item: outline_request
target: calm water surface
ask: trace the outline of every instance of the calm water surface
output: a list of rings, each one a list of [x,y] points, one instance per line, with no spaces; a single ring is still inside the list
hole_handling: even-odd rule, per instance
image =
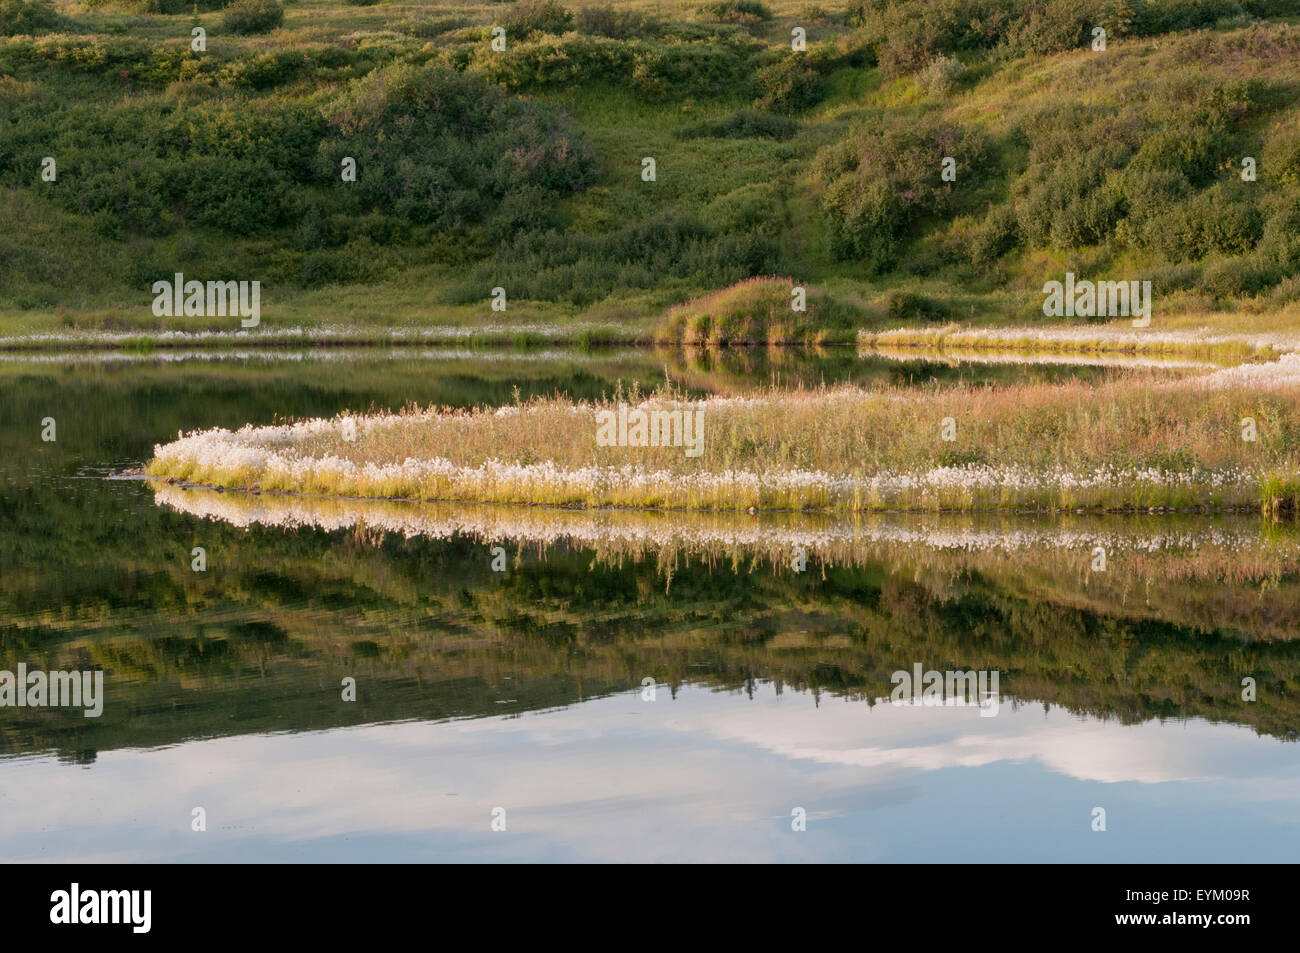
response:
[[[825,518],[558,513],[528,508],[312,503],[166,488],[107,476],[140,463],[178,430],[427,402],[462,406],[558,392],[592,398],[637,381],[644,390],[669,377],[696,394],[842,382],[928,387],[1153,373],[1102,367],[890,360],[841,351],[779,354],[393,352],[0,359],[0,668],[103,669],[107,699],[100,719],[65,710],[0,708],[0,858],[7,860],[577,860],[1114,861],[1295,860],[1300,842],[1300,590],[1292,573],[1233,575],[1232,566],[1284,563],[1299,542],[1293,529],[1248,518],[1009,519],[882,517],[845,523]],[[927,669],[999,670],[1001,705],[993,718],[972,707],[891,706],[891,672],[920,664]],[[1113,554],[1105,576],[1087,571],[1097,539]],[[793,545],[807,545],[810,570],[794,574],[787,564]],[[190,571],[192,547],[205,547],[208,571]],[[357,702],[340,700],[342,678],[357,679]],[[40,441],[44,417],[57,420],[57,442]],[[1258,680],[1256,701],[1241,700],[1242,677]],[[491,571],[494,545],[507,551],[507,571]],[[207,831],[191,831],[193,808],[206,809]],[[495,807],[506,809],[507,831],[490,830]],[[1094,808],[1106,809],[1106,832],[1092,831]],[[807,831],[791,830],[794,809],[806,812]]]

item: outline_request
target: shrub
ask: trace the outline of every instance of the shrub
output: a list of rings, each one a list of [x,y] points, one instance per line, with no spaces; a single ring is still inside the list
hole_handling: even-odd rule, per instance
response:
[[[572,28],[574,15],[556,0],[522,0],[503,15],[500,22],[510,35],[524,37],[534,33],[561,34]]]
[[[639,40],[621,41],[572,33],[562,37],[542,37],[509,46],[504,53],[481,52],[473,64],[495,82],[517,91],[603,81],[629,87],[647,99],[659,101],[672,96],[712,95],[741,83],[748,63],[741,49],[726,43],[666,43]]]
[[[320,148],[318,175],[334,178],[344,156],[356,159],[359,180],[344,192],[358,214],[371,208],[384,211],[408,223],[443,230],[463,227],[489,217],[511,195],[535,189],[529,200],[543,206],[592,182],[597,167],[590,146],[567,129],[551,111],[511,96],[478,75],[394,63],[355,81],[324,110],[331,130]],[[506,204],[507,214],[517,217],[518,209]]]
[[[1082,47],[1090,39],[1092,27],[1102,20],[1101,4],[1091,0],[1032,0],[1025,8],[1021,17],[1007,32],[1002,48],[1005,55],[1016,57],[1032,54],[1041,55],[1057,53]]]
[[[282,24],[284,17],[284,10],[276,0],[237,0],[225,8],[223,23],[226,29],[234,33],[244,35],[271,32]]]
[[[33,35],[51,30],[58,26],[61,19],[52,3],[39,0],[0,0],[0,36]]]
[[[1291,116],[1289,122],[1277,126],[1270,135],[1264,146],[1261,161],[1261,173],[1265,180],[1277,182],[1290,187],[1300,187],[1300,128],[1296,124],[1295,116]]]
[[[583,7],[578,13],[576,19],[578,29],[585,33],[604,36],[615,39],[628,39],[636,37],[646,37],[658,32],[658,22],[638,11],[617,9],[611,5]]]
[[[1124,168],[1134,150],[1140,129],[1093,108],[1071,105],[1038,112],[1025,126],[1031,142],[1028,168],[1016,185],[1020,233],[1032,244],[1051,244],[1059,248],[1075,248],[1100,242],[1114,230],[1123,213],[1123,180],[1113,174]]]
[[[1300,275],[1294,275],[1281,281],[1277,286],[1273,288],[1268,297],[1268,302],[1271,306],[1279,308],[1295,302],[1300,301]]]
[[[1214,261],[1206,267],[1198,284],[1200,290],[1218,299],[1226,299],[1252,295],[1274,283],[1270,270],[1247,258],[1238,257]]]
[[[1146,134],[1138,151],[1131,160],[1131,167],[1139,171],[1149,169],[1172,170],[1180,173],[1194,185],[1204,184],[1211,178],[1224,150],[1223,132],[1202,121],[1193,125],[1167,124]]]
[[[702,5],[698,11],[708,19],[717,22],[749,24],[771,20],[772,13],[763,3],[750,0],[719,0],[721,1]]]
[[[946,319],[948,315],[947,309],[939,302],[927,296],[894,290],[887,295],[885,301],[888,318],[895,321],[906,320],[916,320],[933,321]]]
[[[344,0],[345,5],[364,6],[369,6],[378,4],[382,0]]]
[[[1106,31],[1108,37],[1118,38],[1143,34],[1146,27],[1146,10],[1142,0],[1107,0],[1100,24]]]
[[[792,53],[773,63],[759,69],[754,77],[758,95],[754,102],[756,108],[786,114],[803,111],[817,104],[823,96],[823,79],[806,56]]]
[[[932,58],[929,63],[917,76],[918,84],[931,95],[946,99],[965,69],[959,60],[944,53]]]
[[[1266,221],[1258,250],[1262,257],[1284,269],[1300,269],[1300,197],[1292,194],[1280,198]]]
[[[991,143],[981,134],[929,120],[898,120],[874,120],[857,128],[848,138],[818,154],[814,171],[827,185],[821,205],[828,220],[832,251],[839,257],[861,260],[872,270],[883,270],[894,263],[900,241],[918,216],[952,211],[955,195],[969,192],[967,187],[957,194],[939,179],[942,157],[961,155],[966,186],[978,184],[990,162]]]
[[[973,51],[991,48],[1003,34],[1014,6],[1013,0],[936,0],[926,3],[878,3],[858,8],[857,16],[862,24],[862,38],[887,78],[893,78],[920,70],[938,55],[965,50]]]
[[[1263,218],[1252,202],[1248,187],[1238,183],[1231,186],[1218,185],[1202,193],[1170,203],[1164,211],[1152,216],[1143,223],[1144,244],[1160,251],[1167,260],[1175,262],[1197,259],[1215,252],[1233,255],[1252,251],[1263,233]]]
[[[982,225],[974,234],[970,247],[971,262],[977,267],[987,266],[995,262],[1017,245],[1019,238],[1019,229],[1015,209],[1010,204],[998,206],[991,210]]]
[[[704,210],[705,220],[722,230],[736,233],[760,235],[775,239],[779,237],[786,223],[784,210],[778,188],[770,183],[751,183],[734,190],[712,201]]]

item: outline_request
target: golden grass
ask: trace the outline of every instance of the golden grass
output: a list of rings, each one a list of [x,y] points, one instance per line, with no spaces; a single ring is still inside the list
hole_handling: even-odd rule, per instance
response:
[[[619,394],[598,403],[577,403],[560,396],[505,407],[439,411],[408,408],[401,413],[306,422],[278,427],[197,433],[157,448],[147,471],[154,476],[230,487],[363,497],[701,509],[920,510],[1226,508],[1260,505],[1269,486],[1289,494],[1300,472],[1300,358],[1173,381],[1130,376],[1094,386],[1085,383],[868,389],[849,387],[764,392],[753,397],[685,401],[672,392]],[[692,457],[680,446],[599,446],[597,413],[627,407],[698,414],[703,430],[702,454]],[[1244,418],[1254,420],[1255,440],[1243,440]]]

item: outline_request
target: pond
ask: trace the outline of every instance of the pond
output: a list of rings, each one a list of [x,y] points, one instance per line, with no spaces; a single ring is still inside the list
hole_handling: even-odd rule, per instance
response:
[[[71,708],[0,707],[0,856],[12,860],[398,860],[1281,861],[1295,858],[1300,807],[1300,593],[1294,572],[1300,532],[1253,516],[1008,517],[695,514],[344,501],[180,489],[127,474],[181,430],[417,404],[500,404],[555,391],[586,398],[670,380],[697,394],[841,383],[924,387],[1194,373],[1182,364],[1153,368],[1114,362],[1035,363],[797,350],[777,352],[364,350],[4,356],[0,361],[0,668],[103,671],[102,715]],[[979,704],[921,693],[898,699],[901,684],[929,672],[997,674]],[[46,418],[56,421],[56,440],[41,440]]]

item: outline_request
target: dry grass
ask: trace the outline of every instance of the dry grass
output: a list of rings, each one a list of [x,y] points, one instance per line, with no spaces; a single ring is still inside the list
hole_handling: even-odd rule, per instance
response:
[[[1290,358],[1262,368],[1239,368],[1171,382],[1130,377],[1097,386],[1082,384],[865,390],[849,387],[763,393],[752,397],[685,401],[672,392],[619,394],[599,403],[576,403],[563,397],[468,411],[406,409],[402,413],[193,434],[157,449],[147,471],[155,476],[232,487],[364,497],[704,509],[926,510],[1212,508],[1259,505],[1266,490],[1278,500],[1294,499],[1300,480],[1300,358]],[[595,414],[620,405],[700,413],[704,434],[702,455],[689,457],[682,447],[599,446]],[[1242,420],[1253,417],[1258,439],[1243,441]]]

